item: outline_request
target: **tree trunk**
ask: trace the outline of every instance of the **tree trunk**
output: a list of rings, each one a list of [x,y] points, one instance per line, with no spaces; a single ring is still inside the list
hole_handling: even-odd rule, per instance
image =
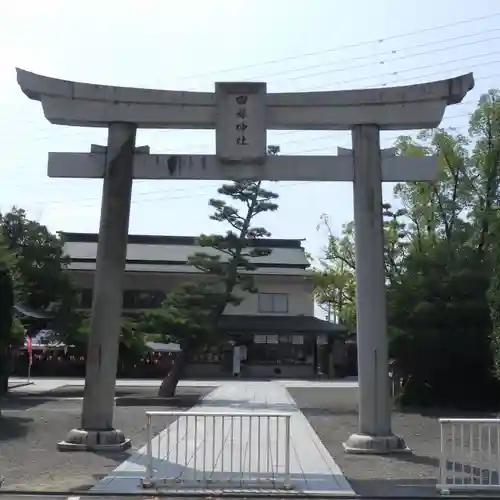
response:
[[[10,368],[10,358],[8,349],[0,349],[0,397],[5,395],[8,391],[8,383]]]
[[[6,395],[8,391],[8,382],[9,378],[7,374],[2,374],[4,373],[0,374],[0,397]]]
[[[160,386],[158,393],[158,397],[174,397],[178,383],[181,377],[184,370],[185,362],[185,356],[181,350],[178,355],[174,360],[168,374],[163,380]]]

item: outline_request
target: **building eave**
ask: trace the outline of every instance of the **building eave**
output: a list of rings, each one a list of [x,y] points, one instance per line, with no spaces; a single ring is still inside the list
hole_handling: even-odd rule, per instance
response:
[[[142,234],[130,234],[128,237],[128,244],[149,245],[176,245],[197,246],[197,236],[154,235]],[[296,249],[301,249],[304,239],[285,239],[263,238],[257,239],[247,239],[247,245],[251,247],[287,248]],[[98,234],[94,233],[87,233],[65,232],[63,231],[59,233],[65,242],[72,243],[98,243]]]
[[[126,273],[141,273],[145,274],[154,273],[158,274],[199,275],[204,273],[192,266],[184,264],[172,265],[152,265],[149,263],[144,263],[140,264],[127,262],[125,270]],[[312,275],[312,270],[301,267],[282,266],[282,267],[270,265],[267,267],[261,266],[254,271],[248,272],[243,272],[240,274],[250,274],[256,276],[303,276],[308,277]],[[93,262],[70,262],[67,269],[71,272],[95,272],[96,268],[96,264],[94,260]]]
[[[32,319],[47,320],[53,319],[53,315],[44,311],[38,310],[24,304],[16,303],[13,307],[14,311],[24,316],[32,318]]]
[[[344,325],[329,322],[312,316],[290,315],[252,315],[226,314],[221,317],[219,327],[222,331],[229,333],[238,333],[299,334],[311,335],[318,334],[340,334],[346,333],[348,329]]]

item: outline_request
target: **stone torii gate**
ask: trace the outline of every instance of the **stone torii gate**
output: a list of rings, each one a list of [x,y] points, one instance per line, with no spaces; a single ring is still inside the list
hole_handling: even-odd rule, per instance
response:
[[[52,79],[18,69],[17,78],[22,91],[31,99],[40,101],[46,118],[53,124],[108,128],[108,147],[92,146],[89,153],[49,153],[48,172],[50,177],[104,179],[96,270],[81,427],[70,431],[66,441],[59,443],[59,449],[125,449],[131,442],[113,426],[114,400],[122,294],[122,282],[125,266],[131,195],[133,179],[218,180],[259,179],[273,181],[346,181],[353,182],[356,261],[356,292],[359,392],[359,430],[344,443],[345,451],[356,453],[382,453],[407,450],[404,440],[391,432],[391,409],[388,378],[388,356],[382,218],[382,182],[433,180],[437,172],[437,159],[430,157],[396,157],[393,150],[381,155],[379,131],[435,128],[441,122],[446,106],[459,103],[474,85],[472,74],[430,83],[391,88],[301,93],[267,93],[265,83],[216,83],[215,93],[154,90],[96,85]],[[270,129],[289,130],[351,130],[353,151],[341,149],[338,156],[267,156],[266,132]],[[137,128],[160,129],[216,129],[216,155],[151,155],[148,147],[136,148],[135,141]]]

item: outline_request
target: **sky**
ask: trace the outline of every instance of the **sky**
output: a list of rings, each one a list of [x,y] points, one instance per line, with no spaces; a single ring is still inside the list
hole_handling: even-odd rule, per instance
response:
[[[15,66],[56,78],[100,84],[176,90],[213,91],[216,81],[267,81],[269,92],[335,90],[404,85],[439,80],[474,71],[476,85],[461,104],[448,107],[442,125],[466,134],[468,118],[482,92],[500,87],[500,7],[488,0],[351,1],[315,0],[250,0],[237,2],[229,0],[119,0],[62,0],[4,2],[0,8],[0,139],[3,143],[3,158],[0,164],[0,212],[17,205],[54,231],[98,232],[102,180],[50,179],[46,176],[49,151],[88,152],[91,144],[106,144],[106,130],[51,125],[45,119],[39,102],[28,100],[16,83]],[[221,231],[221,226],[209,219],[208,199],[215,196],[219,182],[167,181],[134,181],[130,234],[194,235]],[[273,183],[270,188],[280,195],[278,212],[264,215],[257,221],[278,238],[300,238],[309,252],[318,257],[326,243],[326,230],[317,227],[323,213],[328,215],[335,233],[340,231],[342,224],[352,219],[352,186],[348,183],[288,183]],[[149,145],[152,153],[214,154],[216,148],[214,131],[138,131],[137,145]],[[282,154],[336,154],[337,147],[350,147],[350,133],[270,131],[267,143],[280,145]],[[390,147],[399,133],[382,133],[382,147]],[[384,184],[384,200],[392,201],[392,184]]]

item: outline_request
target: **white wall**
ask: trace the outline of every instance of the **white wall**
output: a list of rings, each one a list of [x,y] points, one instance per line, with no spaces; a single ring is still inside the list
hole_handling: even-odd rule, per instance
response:
[[[312,284],[311,280],[304,278],[299,280],[286,277],[282,277],[273,282],[266,276],[264,281],[258,277],[254,280],[259,293],[275,293],[288,295],[288,312],[281,314],[292,315],[303,315],[314,316],[314,301],[312,291]],[[241,292],[236,292],[240,296],[245,296],[244,300],[238,306],[228,305],[224,314],[266,315],[281,315],[279,313],[259,312],[258,301],[258,294],[252,294]]]
[[[310,278],[305,276],[267,276],[255,276],[255,284],[260,293],[279,293],[288,295],[288,315],[307,315],[314,316],[313,284]],[[174,276],[167,274],[145,273],[125,273],[124,282],[124,290],[155,290],[167,293],[189,280],[200,279],[200,275],[187,274]],[[243,301],[237,306],[228,305],[225,314],[268,315],[272,313],[259,313],[258,300],[258,295],[239,291],[239,295],[244,297]],[[72,276],[77,288],[93,288],[93,272],[87,271],[72,271]]]

